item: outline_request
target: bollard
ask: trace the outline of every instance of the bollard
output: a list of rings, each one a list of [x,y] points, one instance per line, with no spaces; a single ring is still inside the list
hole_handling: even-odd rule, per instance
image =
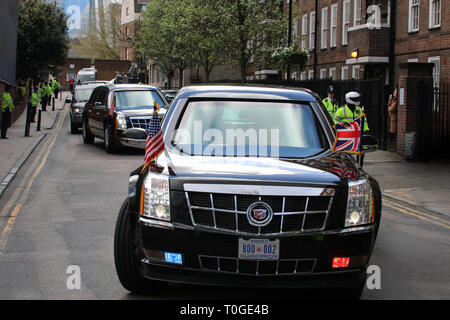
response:
[[[41,109],[39,109],[38,112],[38,119],[37,124],[36,131],[41,131]]]
[[[29,100],[27,104],[26,115],[25,133],[24,136],[27,137],[28,137],[30,132],[31,110],[31,103]]]
[[[55,97],[52,97],[52,111],[55,111]]]

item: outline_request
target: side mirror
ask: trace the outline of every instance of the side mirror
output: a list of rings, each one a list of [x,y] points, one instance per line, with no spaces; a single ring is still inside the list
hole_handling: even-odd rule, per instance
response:
[[[362,148],[364,153],[366,153],[373,152],[378,150],[378,140],[374,137],[370,135],[363,135],[362,138]]]
[[[96,101],[94,105],[95,108],[103,108],[103,106],[102,102]]]

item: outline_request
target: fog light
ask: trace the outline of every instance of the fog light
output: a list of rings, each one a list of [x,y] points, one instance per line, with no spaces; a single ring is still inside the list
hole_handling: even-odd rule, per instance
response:
[[[182,254],[176,253],[165,252],[165,261],[171,263],[182,264]]]
[[[350,259],[349,257],[334,257],[332,263],[332,267],[333,269],[340,268],[344,268],[348,267]]]

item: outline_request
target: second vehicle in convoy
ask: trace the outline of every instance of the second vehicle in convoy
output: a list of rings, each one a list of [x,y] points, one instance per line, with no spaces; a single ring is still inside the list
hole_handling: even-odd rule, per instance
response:
[[[94,90],[84,109],[82,118],[83,140],[85,144],[92,144],[95,138],[103,139],[105,142],[105,148],[106,152],[111,153],[115,152],[122,146],[132,147],[144,149],[148,126],[149,122],[154,110],[155,102],[160,108],[159,115],[164,116],[168,104],[163,95],[158,88],[152,86],[132,84],[126,84],[116,85],[110,84],[99,86]]]
[[[94,82],[96,83],[91,83],[83,85],[76,86],[72,99],[68,98],[65,101],[70,103],[70,123],[71,133],[77,133],[78,129],[82,127],[82,114],[86,103],[89,99],[94,89],[100,85],[105,82]]]

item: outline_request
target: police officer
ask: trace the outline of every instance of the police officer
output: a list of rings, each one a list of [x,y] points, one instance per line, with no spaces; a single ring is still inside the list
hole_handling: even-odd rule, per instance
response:
[[[38,88],[35,86],[33,89],[33,91],[31,101],[32,106],[31,113],[31,122],[35,122],[35,117],[37,109],[37,107],[41,99],[40,100],[40,95],[38,91]]]
[[[56,78],[54,78],[53,81],[52,86],[53,84],[53,89],[55,97],[55,99],[58,98],[59,91],[60,89],[60,85]]]
[[[338,102],[334,99],[335,93],[334,87],[330,85],[327,90],[327,93],[328,97],[324,99],[323,98],[323,103],[327,109],[327,110],[331,117],[332,119],[334,116],[334,115],[339,108],[339,106]]]
[[[47,82],[46,82],[42,85],[41,89],[42,103],[41,110],[43,111],[47,111],[46,109],[49,98],[48,95],[48,91]]]
[[[346,103],[343,107],[339,108],[336,112],[333,119],[335,123],[340,122],[350,122],[355,120],[361,116],[364,111],[359,107],[360,103],[360,99],[361,97],[359,93],[355,91],[351,91],[345,95]],[[366,119],[364,119],[364,126],[363,128],[364,132],[369,131],[369,128]]]
[[[48,104],[50,106],[52,100],[53,90],[53,86],[51,82],[52,81],[49,81],[47,87]]]
[[[5,87],[5,92],[2,93],[0,105],[1,116],[2,120],[1,125],[1,139],[9,139],[6,136],[7,129],[9,128],[11,119],[11,111],[12,113],[14,107],[13,100],[9,91],[10,91],[11,87],[7,84]]]

